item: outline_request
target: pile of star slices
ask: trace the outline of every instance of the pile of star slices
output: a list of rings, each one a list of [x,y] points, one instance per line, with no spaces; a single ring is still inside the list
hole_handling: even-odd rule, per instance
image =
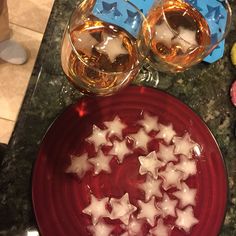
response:
[[[102,198],[97,198],[91,190],[90,202],[84,208],[82,212],[90,217],[91,221],[91,225],[87,226],[88,234],[95,235],[124,235],[146,235],[169,236],[175,228],[182,231],[183,234],[189,234],[193,226],[197,224],[198,220],[194,214],[194,210],[196,206],[197,189],[189,186],[187,183],[189,178],[194,178],[197,173],[197,160],[201,153],[201,146],[191,139],[190,135],[187,131],[183,136],[178,136],[171,123],[167,125],[160,123],[157,116],[154,116],[143,112],[141,118],[135,122],[136,129],[133,129],[129,132],[124,132],[128,125],[121,120],[119,116],[115,116],[113,120],[102,122],[105,128],[101,129],[93,123],[92,131],[85,141],[91,145],[93,145],[96,155],[90,158],[87,152],[80,155],[71,155],[71,164],[66,168],[66,173],[72,173],[77,175],[82,182],[85,175],[99,176],[101,173],[111,175],[114,170],[109,163],[115,158],[117,168],[127,164],[126,161],[136,158],[137,168],[129,172],[136,171],[137,181],[131,187],[140,192],[139,199],[134,200],[130,197],[131,193],[124,189],[124,193],[118,197],[109,195]],[[104,147],[109,147],[108,151],[104,152]],[[117,232],[117,223],[118,221],[119,227]],[[136,156],[131,154],[136,153]]]

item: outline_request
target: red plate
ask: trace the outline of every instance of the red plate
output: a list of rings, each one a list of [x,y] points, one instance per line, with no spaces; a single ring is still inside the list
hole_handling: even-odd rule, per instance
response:
[[[197,174],[191,184],[197,189],[197,194],[196,205],[193,212],[200,222],[191,229],[191,236],[209,235],[217,235],[221,227],[225,214],[227,195],[227,177],[224,162],[218,146],[213,136],[203,121],[187,106],[175,98],[162,91],[144,87],[138,87],[132,86],[115,95],[110,97],[97,98],[87,97],[80,100],[75,104],[70,106],[63,114],[58,117],[48,131],[41,145],[33,174],[32,193],[34,209],[40,231],[43,236],[62,236],[87,235],[86,226],[90,218],[82,212],[90,198],[88,186],[94,191],[94,195],[98,197],[104,197],[113,193],[120,197],[127,191],[122,188],[128,185],[128,191],[135,193],[135,183],[131,182],[133,169],[123,163],[121,171],[113,171],[111,175],[107,174],[101,174],[95,178],[88,176],[80,181],[75,176],[64,173],[70,162],[70,154],[80,153],[85,143],[84,139],[90,135],[93,124],[100,125],[105,121],[111,120],[117,115],[128,124],[136,122],[139,115],[142,110],[146,112],[159,117],[160,123],[165,124],[172,123],[178,136],[183,135],[187,130],[194,141],[201,145],[202,149],[202,153],[197,165]],[[170,236],[184,235],[184,232],[175,228]]]

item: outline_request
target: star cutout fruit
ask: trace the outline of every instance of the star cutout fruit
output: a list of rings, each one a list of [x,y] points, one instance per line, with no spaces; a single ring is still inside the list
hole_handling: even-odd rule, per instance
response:
[[[140,208],[140,212],[137,217],[137,219],[146,219],[148,223],[152,226],[154,226],[156,218],[160,215],[160,209],[156,208],[155,201],[155,197],[153,196],[150,201],[146,203],[140,200],[138,200],[138,204]]]
[[[150,174],[153,178],[157,179],[158,177],[158,173],[157,173],[159,168],[163,166],[163,163],[157,159],[157,156],[155,151],[153,151],[148,154],[149,155],[144,156],[140,156],[138,157],[140,164],[139,173],[142,175],[146,174]]]
[[[126,125],[122,123],[119,117],[117,115],[112,121],[108,121],[104,122],[105,125],[108,129],[108,136],[111,137],[113,135],[117,136],[120,139],[122,139],[122,131],[125,127],[126,129]]]
[[[168,216],[169,215],[174,217],[176,216],[175,209],[178,202],[177,200],[173,200],[169,198],[169,196],[165,193],[164,192],[163,199],[163,200],[156,205],[161,209],[162,215],[164,217]]]
[[[185,232],[189,233],[191,228],[196,224],[199,222],[194,216],[193,212],[193,208],[190,206],[183,210],[176,209],[177,215],[177,221],[176,219],[175,223],[179,228],[184,230]]]
[[[159,130],[158,123],[158,117],[156,116],[150,116],[149,114],[145,113],[144,114],[144,118],[137,123],[144,127],[144,130],[148,133],[152,131],[157,131]]]
[[[92,165],[93,163],[94,168],[94,172],[96,176],[97,175],[102,171],[106,172],[111,173],[110,163],[111,159],[109,156],[104,155],[104,153],[100,150],[99,150],[96,157],[88,159],[88,160]]]
[[[195,197],[196,199],[196,194],[197,190],[195,189],[190,189],[186,183],[182,183],[181,188],[181,190],[174,192],[173,195],[177,197],[180,201],[180,207],[183,208],[188,205],[190,205],[194,206],[196,204]]]
[[[175,187],[179,189],[181,185],[180,182],[181,181],[183,177],[183,173],[175,169],[174,164],[170,162],[171,163],[168,163],[165,170],[161,172],[159,172],[159,174],[163,179],[163,188],[166,190],[171,189],[169,188]]]
[[[126,142],[126,140],[124,140],[120,142],[116,140],[113,142],[113,146],[110,152],[109,151],[109,155],[115,155],[117,157],[117,161],[120,163],[122,163],[125,157],[125,155],[130,153],[132,151],[127,147]]]
[[[92,234],[94,236],[110,236],[112,231],[113,231],[114,227],[114,226],[106,224],[104,221],[99,221],[96,225],[90,226],[87,227]]]
[[[161,197],[162,197],[162,194],[160,189],[162,181],[163,180],[157,179],[153,179],[151,176],[147,175],[146,180],[145,182],[139,185],[139,188],[143,190],[145,193],[145,200],[148,201],[149,201],[152,196]]]
[[[108,34],[103,32],[102,35],[102,42],[95,46],[96,49],[99,53],[107,55],[112,64],[113,63],[114,63],[116,59],[119,55],[123,55],[128,54],[128,53],[127,49],[123,46],[123,42],[121,38],[114,36],[112,36]]]
[[[107,134],[107,130],[103,130],[98,127],[95,125],[93,125],[93,129],[92,134],[85,140],[89,142],[89,143],[93,143],[95,147],[95,150],[98,151],[98,148],[103,145],[110,145],[112,144],[108,141],[107,140],[106,136]]]
[[[82,212],[86,214],[91,216],[92,220],[92,224],[95,225],[96,225],[100,218],[109,216],[109,212],[106,207],[106,206],[108,203],[109,198],[108,197],[100,199],[97,199],[95,196],[91,195],[91,199],[90,203]]]
[[[170,234],[171,228],[169,226],[165,225],[162,219],[160,219],[157,221],[157,225],[153,228],[150,230],[149,231],[150,234],[154,236],[169,236]]]
[[[88,162],[88,155],[86,154],[84,154],[80,156],[71,155],[70,157],[71,159],[71,163],[70,165],[66,170],[65,172],[68,173],[73,173],[77,174],[79,178],[83,178],[87,171],[91,169],[92,165]]]
[[[130,224],[129,223],[130,216],[131,216],[133,212],[135,212],[137,208],[129,202],[129,195],[130,194],[126,193],[120,199],[112,198],[110,200],[110,204],[112,208],[112,210],[110,214],[110,218],[113,219],[119,219],[126,225]]]
[[[168,144],[170,143],[172,139],[176,134],[175,130],[173,129],[173,125],[171,124],[167,125],[159,124],[159,128],[160,130],[156,137],[157,138],[162,139]]]
[[[174,153],[174,149],[175,147],[176,146],[172,145],[167,146],[161,143],[160,143],[158,152],[157,153],[157,157],[164,162],[167,163],[171,161],[176,161],[177,159],[177,158]]]
[[[128,225],[124,225],[126,226],[122,227],[126,230],[127,236],[136,236],[140,234],[142,228],[143,220],[139,220],[137,219],[132,215],[130,218]],[[122,234],[122,236],[126,235],[124,234]]]
[[[134,144],[136,148],[140,148],[144,150],[145,152],[147,149],[147,144],[151,139],[149,135],[148,137],[148,134],[142,129],[141,129],[135,134],[131,134],[130,136],[131,138],[134,142]]]

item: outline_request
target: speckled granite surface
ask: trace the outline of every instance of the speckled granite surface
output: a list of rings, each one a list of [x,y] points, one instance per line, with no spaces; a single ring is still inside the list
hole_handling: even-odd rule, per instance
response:
[[[60,67],[60,42],[67,18],[71,10],[75,3],[75,0],[66,1],[64,0],[56,0],[51,15],[36,64],[34,69],[17,124],[9,145],[9,149],[0,169],[0,235],[25,235],[25,230],[37,227],[32,209],[31,192],[31,183],[32,169],[41,140],[50,124],[65,107],[77,100],[80,96],[67,81]],[[236,39],[236,18],[234,14],[232,29],[227,39],[227,44],[224,58],[214,64],[210,65],[202,63],[187,72],[175,75],[160,74],[161,81],[158,87],[172,94],[189,105],[205,121],[217,140],[225,160],[228,172],[229,188],[228,208],[224,224],[221,231],[220,235],[225,236],[231,236],[236,235],[236,141],[235,133],[236,117],[236,109],[232,105],[229,98],[229,92],[231,83],[236,79],[236,69],[231,63],[229,55],[229,51]],[[235,2],[231,1],[233,9],[233,13],[236,14],[236,7]]]

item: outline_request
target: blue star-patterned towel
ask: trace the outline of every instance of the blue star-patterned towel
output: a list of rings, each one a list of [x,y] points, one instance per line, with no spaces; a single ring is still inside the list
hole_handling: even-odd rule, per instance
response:
[[[131,6],[124,1],[116,0],[97,0],[95,6],[93,10],[93,14],[102,20],[119,26],[126,29],[127,31],[135,37],[139,31],[141,19],[139,13]],[[188,2],[197,8],[206,19],[210,28],[211,34],[211,38],[212,42],[216,42],[224,33],[226,27],[227,15],[226,10],[221,2],[225,0],[188,0]],[[223,40],[209,56],[204,59],[205,62],[211,63],[215,62],[223,56],[225,43]],[[155,0],[129,0],[136,6],[146,15],[152,6],[154,1]]]

